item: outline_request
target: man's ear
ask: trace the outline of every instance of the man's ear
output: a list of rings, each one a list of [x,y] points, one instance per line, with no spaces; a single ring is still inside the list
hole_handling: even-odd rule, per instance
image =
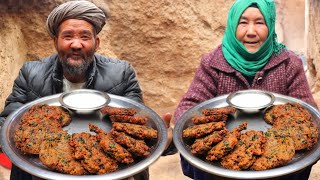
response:
[[[58,50],[57,43],[58,40],[56,36],[55,35],[53,39],[55,50],[56,48],[56,52]]]
[[[96,38],[96,46],[95,50],[97,51],[99,48],[100,44],[100,40],[98,36]]]

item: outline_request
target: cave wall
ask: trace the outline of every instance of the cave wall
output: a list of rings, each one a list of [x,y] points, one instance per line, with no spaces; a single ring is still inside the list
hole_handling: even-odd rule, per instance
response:
[[[308,66],[309,72],[308,70],[307,76],[309,80],[312,92],[318,105],[319,108],[320,106],[320,73],[319,75],[320,69],[320,50],[319,52],[320,46],[320,26],[319,28],[320,20],[320,1],[316,0],[306,0],[306,11],[308,12],[308,16],[306,16],[306,31],[305,35],[306,43]]]
[[[135,68],[144,93],[145,104],[160,113],[167,111],[172,112],[188,88],[202,56],[211,51],[220,44],[226,24],[227,12],[234,0],[200,0],[196,1],[188,0],[163,0],[159,1],[151,0],[94,0],[95,3],[109,11],[110,18],[107,24],[99,35],[101,39],[101,46],[97,53],[129,61]],[[56,5],[66,1],[64,0],[45,0],[41,1],[31,0],[27,1],[19,0],[9,0],[5,2],[0,1],[0,56],[1,60],[0,69],[0,76],[2,80],[0,87],[0,110],[2,110],[5,98],[9,95],[15,78],[24,61],[35,60],[45,57],[55,52],[52,42],[45,28],[45,22],[48,14]],[[305,53],[304,0],[277,1],[277,31],[279,41],[284,43],[289,48],[299,53]]]

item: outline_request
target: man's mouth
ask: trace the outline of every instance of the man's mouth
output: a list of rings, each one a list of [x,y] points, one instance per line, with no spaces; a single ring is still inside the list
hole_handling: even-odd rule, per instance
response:
[[[83,55],[80,53],[73,53],[69,55],[69,57],[76,60],[79,59],[83,59]]]

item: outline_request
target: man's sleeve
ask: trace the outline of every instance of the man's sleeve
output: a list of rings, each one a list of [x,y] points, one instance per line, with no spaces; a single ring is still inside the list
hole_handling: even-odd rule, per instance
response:
[[[139,84],[135,71],[131,65],[129,64],[128,63],[125,71],[124,80],[126,83],[125,93],[124,96],[126,97],[142,103],[143,103],[143,100],[142,91]]]

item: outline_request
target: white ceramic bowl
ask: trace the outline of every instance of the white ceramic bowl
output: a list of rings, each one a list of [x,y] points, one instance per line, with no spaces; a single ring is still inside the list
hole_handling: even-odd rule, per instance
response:
[[[93,113],[105,106],[110,102],[110,98],[107,93],[102,92],[100,91],[88,89],[78,89],[80,90],[76,90],[68,92],[62,93],[59,98],[59,101],[62,106],[68,109],[73,112],[80,114],[88,114]]]
[[[238,91],[230,94],[227,98],[226,100],[229,105],[234,107],[245,112],[258,112],[270,106],[274,103],[275,99],[275,96],[270,92],[258,90],[241,90],[243,91]]]

